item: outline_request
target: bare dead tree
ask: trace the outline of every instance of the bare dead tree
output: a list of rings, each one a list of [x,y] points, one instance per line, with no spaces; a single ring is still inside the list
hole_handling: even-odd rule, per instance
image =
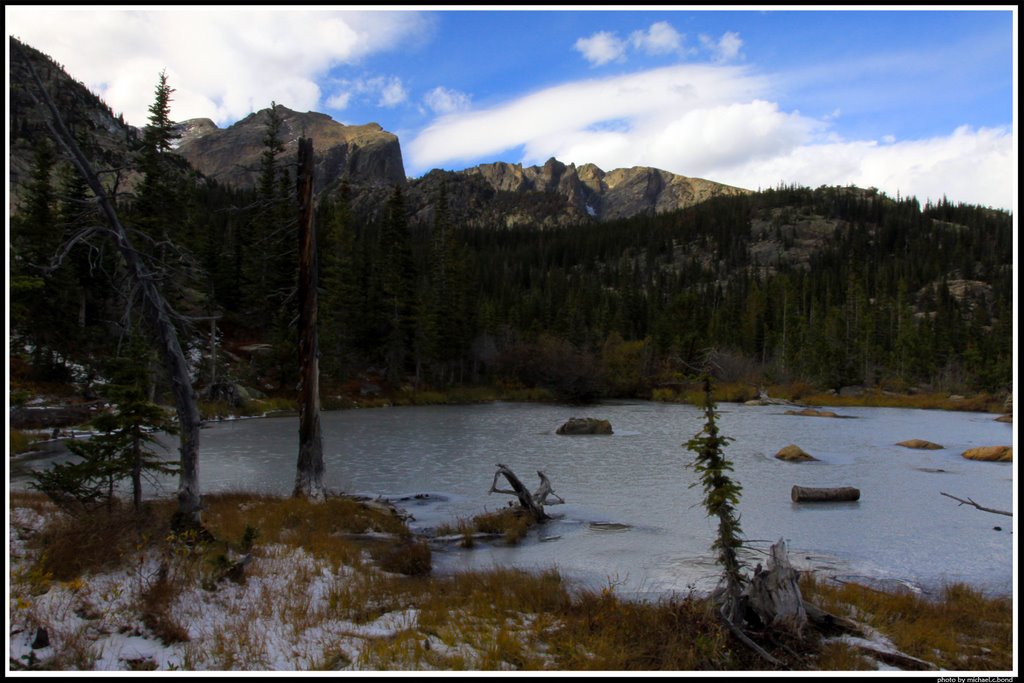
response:
[[[92,191],[109,228],[134,285],[138,289],[140,304],[155,336],[156,346],[171,380],[180,430],[180,476],[177,496],[179,523],[198,526],[200,522],[200,497],[198,477],[198,467],[200,416],[187,362],[183,353],[173,322],[175,313],[156,284],[156,277],[134,246],[127,229],[121,221],[111,200],[95,172],[68,129],[30,61],[22,56],[39,94],[29,93],[37,105],[44,106],[49,113],[46,124],[53,136],[66,151],[76,169]]]
[[[313,141],[309,138],[300,138],[298,150],[299,159],[298,188],[300,210],[299,231],[299,332],[300,392],[298,401],[300,417],[300,442],[294,496],[320,500],[324,499],[323,473],[324,469],[320,415],[317,316],[317,252],[313,205]]]
[[[556,497],[559,503],[564,503],[563,499],[554,494],[549,480],[542,472],[538,471],[541,483],[536,492],[531,493],[510,468],[503,464],[499,463],[488,493],[503,493],[517,496],[522,507],[530,512],[534,519],[539,522],[550,519],[543,507],[550,495]],[[503,475],[511,486],[511,490],[497,488],[498,478]]]

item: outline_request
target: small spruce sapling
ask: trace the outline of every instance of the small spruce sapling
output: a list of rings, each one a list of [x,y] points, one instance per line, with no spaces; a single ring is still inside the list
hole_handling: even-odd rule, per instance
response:
[[[152,446],[158,443],[156,432],[175,433],[175,429],[164,409],[147,399],[148,374],[146,365],[149,357],[141,340],[133,336],[125,354],[114,361],[110,372],[111,382],[104,389],[103,394],[113,405],[113,410],[95,418],[91,423],[99,433],[88,440],[67,442],[68,449],[82,460],[52,465],[49,470],[36,473],[31,486],[43,492],[65,510],[90,509],[104,503],[112,510],[117,482],[130,478],[135,512],[142,512],[142,477],[149,475],[178,473],[178,465],[160,459]]]
[[[711,548],[717,551],[718,562],[723,568],[725,614],[735,623],[740,614],[743,578],[736,550],[742,545],[740,524],[736,510],[739,501],[741,486],[727,475],[733,469],[732,464],[725,456],[723,450],[732,439],[720,434],[716,421],[717,415],[712,395],[712,382],[709,372],[703,375],[703,406],[705,421],[703,429],[686,443],[686,448],[697,455],[691,466],[699,474],[704,493],[702,502],[709,516],[718,518],[718,535]]]

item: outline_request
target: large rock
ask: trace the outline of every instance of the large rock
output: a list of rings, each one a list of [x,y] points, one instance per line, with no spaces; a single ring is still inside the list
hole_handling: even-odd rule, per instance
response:
[[[818,459],[807,453],[797,445],[790,444],[778,451],[774,456],[778,459],[792,462],[813,461],[817,461]]]
[[[902,441],[895,444],[897,445],[913,449],[920,449],[935,450],[944,448],[943,446],[926,440],[918,439],[911,439],[909,440]]]
[[[1013,451],[1012,446],[989,446],[969,449],[963,452],[962,456],[968,459],[984,461],[1007,462],[1012,462],[1013,456]]]
[[[567,422],[560,426],[555,432],[560,435],[588,435],[592,434],[603,435],[608,435],[613,434],[612,426],[608,420],[604,420],[592,418],[570,418]]]

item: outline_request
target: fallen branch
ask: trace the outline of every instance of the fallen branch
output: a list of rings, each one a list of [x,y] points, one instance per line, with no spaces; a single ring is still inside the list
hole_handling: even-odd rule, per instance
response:
[[[980,510],[988,512],[1012,517],[1013,513],[1011,512],[995,509],[984,507],[978,504],[969,498],[965,500],[944,492],[939,492],[944,496],[951,498],[957,501],[962,505],[966,504],[971,505]]]

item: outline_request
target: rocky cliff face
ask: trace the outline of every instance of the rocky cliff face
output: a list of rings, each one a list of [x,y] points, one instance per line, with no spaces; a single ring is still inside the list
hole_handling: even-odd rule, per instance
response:
[[[747,190],[705,180],[676,175],[662,170],[646,167],[634,167],[606,172],[592,164],[585,164],[577,168],[574,164],[566,165],[552,158],[542,166],[524,167],[520,165],[501,162],[481,165],[462,172],[469,176],[478,176],[496,191],[516,194],[545,193],[560,195],[566,203],[564,219],[588,217],[595,220],[613,220],[646,213],[658,213],[680,209],[706,200],[713,196],[748,193]]]
[[[316,162],[315,185],[323,189],[341,178],[359,184],[391,186],[405,184],[406,180],[398,138],[374,123],[349,127],[331,119],[328,115],[314,112],[299,113],[278,105],[277,110],[282,119],[281,137],[285,147],[282,157],[295,158],[299,137],[312,137]],[[201,173],[219,182],[238,187],[253,187],[257,177],[269,112],[269,108],[252,114],[225,129],[218,128],[210,119],[191,119],[178,124],[181,135],[176,151]]]

